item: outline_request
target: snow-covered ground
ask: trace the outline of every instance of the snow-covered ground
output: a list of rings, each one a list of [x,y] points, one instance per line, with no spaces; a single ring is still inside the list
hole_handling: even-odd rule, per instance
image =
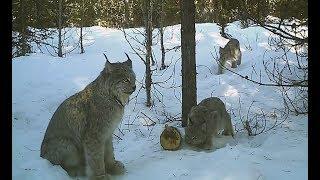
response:
[[[60,166],[54,166],[44,159],[40,158],[40,146],[49,120],[60,103],[68,97],[79,91],[96,78],[104,66],[105,60],[102,53],[106,53],[110,61],[124,61],[126,51],[133,61],[133,67],[137,77],[137,89],[129,103],[125,108],[123,120],[116,132],[114,138],[115,155],[117,159],[123,162],[127,170],[126,174],[114,178],[121,180],[159,179],[234,180],[260,180],[264,179],[277,180],[300,180],[307,179],[307,152],[308,121],[307,116],[299,115],[289,115],[286,119],[280,118],[279,110],[283,109],[283,102],[279,91],[272,87],[259,86],[243,79],[229,72],[216,76],[217,65],[211,54],[218,54],[219,46],[223,46],[229,41],[220,36],[218,26],[214,24],[196,24],[196,30],[197,92],[198,102],[207,97],[214,96],[221,97],[232,117],[232,121],[236,129],[242,129],[240,115],[246,117],[250,104],[253,103],[248,117],[252,116],[262,110],[268,117],[268,126],[272,126],[275,121],[283,123],[268,132],[249,138],[244,131],[238,131],[234,139],[222,137],[218,139],[217,149],[209,152],[192,150],[184,146],[178,151],[164,151],[160,145],[159,138],[166,121],[180,116],[181,101],[181,68],[180,51],[171,51],[166,54],[166,64],[171,64],[167,70],[158,71],[160,64],[160,48],[159,44],[153,46],[158,66],[153,66],[153,81],[158,82],[153,88],[154,107],[150,108],[145,107],[145,93],[143,88],[139,92],[144,75],[144,66],[141,60],[133,54],[121,31],[97,26],[86,28],[85,53],[80,55],[75,51],[69,54],[64,58],[53,57],[48,54],[34,53],[27,56],[15,58],[12,62],[13,68],[13,110],[12,114],[13,150],[12,156],[13,162],[13,180],[58,180],[71,179]],[[236,22],[227,27],[229,33],[240,41],[242,53],[242,64],[234,71],[255,78],[261,78],[252,71],[252,64],[258,70],[263,70],[262,59],[277,55],[268,44],[270,33],[258,27],[240,29]],[[166,27],[164,46],[169,49],[180,44],[180,25]],[[179,121],[167,122],[177,127],[184,133]],[[149,116],[157,124],[153,126]],[[262,80],[267,81],[266,77],[262,75]],[[84,180],[87,178],[75,178]]]

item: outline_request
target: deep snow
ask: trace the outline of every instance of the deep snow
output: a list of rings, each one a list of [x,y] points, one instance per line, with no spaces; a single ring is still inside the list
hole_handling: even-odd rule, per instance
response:
[[[119,30],[95,26],[86,29],[85,54],[79,54],[75,51],[69,54],[64,58],[53,57],[48,54],[36,53],[12,59],[13,95],[12,99],[13,107],[12,117],[13,149],[12,157],[13,161],[13,180],[56,180],[71,179],[60,166],[54,166],[39,156],[39,149],[48,123],[55,110],[63,100],[82,89],[97,77],[104,66],[105,60],[102,53],[106,53],[110,61],[124,61],[126,51],[133,61],[133,67],[137,77],[137,90],[131,97],[130,103],[126,106],[123,120],[114,136],[115,157],[125,164],[127,171],[125,175],[114,177],[119,180],[152,179],[188,179],[207,180],[211,179],[238,180],[260,180],[265,179],[298,180],[307,179],[307,151],[308,121],[307,116],[298,116],[290,115],[283,123],[272,130],[254,137],[248,137],[242,130],[236,134],[235,139],[223,137],[219,138],[220,143],[215,151],[205,152],[198,152],[185,147],[177,151],[164,151],[159,144],[159,138],[162,131],[167,117],[179,117],[181,105],[181,78],[180,74],[181,68],[180,51],[171,51],[166,54],[166,63],[171,65],[166,71],[154,70],[153,81],[158,82],[160,86],[155,85],[153,91],[154,106],[150,108],[144,107],[145,97],[144,88],[139,91],[144,75],[144,67],[141,61],[132,51]],[[232,116],[232,123],[240,130],[239,108],[242,116],[246,116],[249,105],[254,101],[252,109],[253,113],[262,109],[268,116],[277,109],[283,108],[282,100],[279,92],[275,88],[260,86],[244,80],[230,72],[217,76],[216,72],[217,66],[211,55],[217,53],[219,46],[223,46],[229,41],[220,36],[217,24],[196,24],[196,31],[197,90],[198,102],[207,97],[214,96],[221,97]],[[258,27],[240,29],[236,22],[228,26],[228,33],[237,38],[240,42],[242,53],[242,63],[235,71],[239,73],[250,76],[252,72],[252,64],[258,69],[262,69],[262,59],[277,55],[267,43],[270,33]],[[180,25],[166,27],[165,36],[165,48],[171,48],[180,44]],[[160,47],[158,43],[154,48],[158,66],[160,66]],[[178,121],[168,123],[179,128],[183,134],[185,134]],[[141,111],[157,123],[153,126],[147,126],[153,123],[141,113]],[[276,120],[269,117],[270,125]],[[283,120],[278,114],[278,122]],[[171,76],[168,81],[162,82]],[[267,81],[264,75],[262,80]],[[239,97],[241,105],[240,110]]]

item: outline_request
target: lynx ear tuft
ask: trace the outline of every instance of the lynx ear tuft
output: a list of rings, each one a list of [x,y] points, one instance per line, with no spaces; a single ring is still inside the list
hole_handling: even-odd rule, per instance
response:
[[[109,61],[106,55],[103,53],[104,57],[105,57],[106,61]]]
[[[125,53],[127,57],[127,61],[126,62],[128,66],[132,68],[132,62],[130,58],[127,53]]]
[[[111,72],[112,70],[112,63],[110,63],[106,55],[103,53],[104,57],[105,55],[106,61],[105,66],[106,72]]]
[[[126,55],[128,60],[130,60],[130,58],[126,52],[125,55]]]

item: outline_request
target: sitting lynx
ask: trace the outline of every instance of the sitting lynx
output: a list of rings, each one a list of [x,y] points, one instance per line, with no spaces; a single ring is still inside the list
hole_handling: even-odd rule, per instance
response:
[[[90,167],[92,174],[89,179],[92,180],[110,180],[110,174],[120,174],[125,172],[123,164],[119,161],[115,161],[112,140],[112,135],[122,118],[125,104],[128,102],[129,96],[136,90],[135,81],[135,75],[132,69],[132,62],[127,54],[128,61],[120,63],[110,63],[107,58],[105,66],[100,75],[83,90],[68,98],[58,107],[50,121],[45,134],[41,147],[41,157],[46,159],[55,165],[61,165],[64,170],[71,176],[82,176],[86,174],[86,165]]]
[[[211,149],[213,145],[211,140],[216,136],[217,136],[219,131],[223,129],[223,135],[230,135],[234,136],[233,126],[232,125],[230,116],[227,112],[224,104],[219,98],[215,97],[210,97],[212,98],[207,98],[203,100],[197,105],[191,108],[190,112],[188,115],[188,119],[187,126],[185,129],[185,139],[187,144],[203,149]]]
[[[239,42],[237,39],[231,38],[224,48],[219,47],[220,58],[220,62],[224,67],[226,62],[227,61],[231,61],[231,67],[234,68],[241,64],[241,56],[242,56],[240,48]],[[218,74],[222,74],[223,73],[222,71],[223,69],[219,63],[218,70]]]

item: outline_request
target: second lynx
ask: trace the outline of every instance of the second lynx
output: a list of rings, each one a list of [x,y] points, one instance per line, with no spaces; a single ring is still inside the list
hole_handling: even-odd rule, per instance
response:
[[[223,72],[223,65],[224,67],[227,61],[231,61],[231,67],[234,68],[241,64],[241,58],[242,54],[241,53],[239,41],[236,39],[232,38],[226,45],[224,48],[219,47],[221,48],[219,49],[220,57],[220,63],[218,67],[218,74],[222,74]]]

